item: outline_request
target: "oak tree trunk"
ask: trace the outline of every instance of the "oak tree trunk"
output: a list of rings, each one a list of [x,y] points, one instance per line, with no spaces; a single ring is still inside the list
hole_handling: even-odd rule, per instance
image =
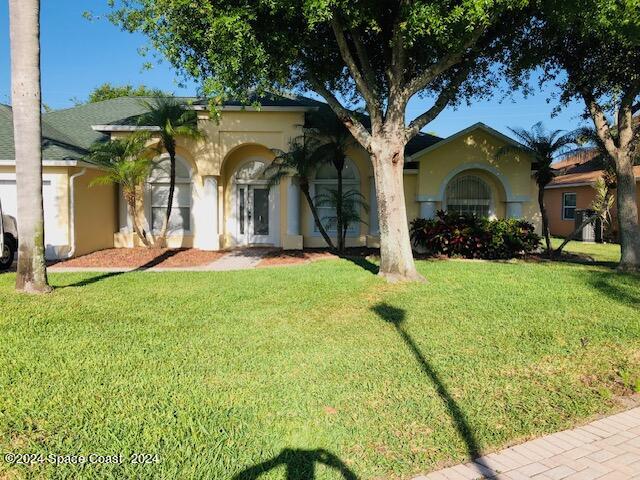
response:
[[[343,254],[345,250],[345,238],[343,234],[343,172],[342,168],[338,168],[337,173],[337,198],[336,213],[337,219],[336,232],[336,236],[338,243],[338,251]]]
[[[398,136],[388,135],[392,138],[381,138],[371,149],[371,153],[374,170],[380,237],[380,251],[381,261],[379,274],[390,282],[425,281],[424,277],[419,274],[415,266],[410,240],[405,201],[403,175],[405,142]]]
[[[623,271],[636,271],[640,270],[640,227],[638,219],[638,212],[636,183],[631,155],[627,152],[626,153],[620,152],[616,160],[617,188],[617,216],[618,220],[621,249],[621,260],[618,268]]]
[[[52,290],[48,283],[45,259],[44,234],[44,220],[42,186],[41,111],[40,52],[40,29],[39,24],[40,0],[9,0],[10,22],[12,99],[18,207],[17,216],[19,244],[16,283],[16,290],[28,293],[46,293]]]

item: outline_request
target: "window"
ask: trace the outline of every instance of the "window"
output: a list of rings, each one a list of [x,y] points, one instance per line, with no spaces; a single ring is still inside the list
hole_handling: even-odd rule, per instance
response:
[[[491,191],[489,186],[479,177],[472,175],[465,175],[453,179],[448,185],[446,191],[446,208],[450,212],[467,215],[474,215],[480,217],[487,217],[490,215],[491,199]]]
[[[192,197],[191,186],[191,172],[185,161],[177,156],[176,161],[176,181],[171,214],[167,231],[170,234],[183,233],[191,231],[191,201]],[[154,162],[148,180],[149,197],[150,201],[151,227],[154,232],[161,231],[166,214],[170,184],[170,160],[168,156],[163,156]]]
[[[318,168],[313,184],[314,190],[313,189],[314,204],[317,197],[330,194],[332,190],[337,191],[337,171],[332,163],[326,163]],[[352,161],[347,159],[342,172],[343,184],[343,195],[351,191],[360,192],[360,184],[357,169]],[[317,207],[318,215],[323,225],[328,232],[336,233],[336,209],[330,206]],[[349,225],[347,232],[349,234],[357,234],[359,230],[359,225],[355,223]],[[318,227],[314,224],[314,232],[319,232]]]
[[[577,202],[577,197],[576,193],[563,193],[563,209],[562,216],[563,220],[575,220],[575,213]]]
[[[234,176],[235,181],[240,183],[253,181],[254,180],[264,180],[264,171],[266,167],[265,163],[260,161],[255,160],[249,162],[245,164],[237,170]]]

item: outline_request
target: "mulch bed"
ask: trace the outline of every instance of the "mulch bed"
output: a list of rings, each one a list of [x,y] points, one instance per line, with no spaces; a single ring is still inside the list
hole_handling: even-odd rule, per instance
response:
[[[303,264],[319,260],[328,259],[335,259],[339,257],[327,249],[308,249],[301,251],[299,250],[295,251],[273,250],[265,254],[263,259],[257,265],[258,268],[265,267]],[[379,255],[378,250],[366,248],[348,248],[344,255],[350,257],[366,257],[373,254]]]
[[[149,268],[153,267],[170,268],[184,268],[204,266],[222,257],[226,252],[220,251],[204,251],[196,249],[158,249],[136,248],[116,248],[99,251],[64,261],[55,262],[54,265],[58,267],[81,268]]]
[[[303,264],[323,259],[337,258],[335,255],[327,251],[291,251],[277,250],[266,253],[261,261],[257,265],[258,268],[267,267]]]

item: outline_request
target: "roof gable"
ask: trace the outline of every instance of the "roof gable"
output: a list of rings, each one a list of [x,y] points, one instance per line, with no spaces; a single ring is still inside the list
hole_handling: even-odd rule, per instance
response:
[[[415,152],[406,160],[411,161],[417,161],[422,156],[430,152],[442,147],[475,131],[480,130],[490,135],[503,141],[508,144],[525,151],[529,151],[524,145],[481,122],[478,122],[454,134]]]

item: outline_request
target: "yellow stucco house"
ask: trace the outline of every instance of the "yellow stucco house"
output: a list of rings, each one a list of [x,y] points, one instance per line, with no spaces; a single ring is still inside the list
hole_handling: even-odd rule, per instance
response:
[[[211,250],[257,245],[268,245],[290,249],[325,246],[313,222],[310,210],[301,194],[295,177],[289,177],[271,189],[261,172],[274,158],[274,150],[287,150],[290,140],[301,135],[306,113],[324,105],[311,99],[275,95],[260,99],[260,109],[229,102],[222,106],[219,123],[210,118],[206,103],[186,98],[185,103],[198,112],[199,129],[206,135],[200,141],[178,141],[177,185],[168,241],[170,247],[190,247]],[[83,161],[86,151],[94,141],[126,135],[139,128],[126,120],[142,113],[143,107],[138,99],[125,97],[48,113],[43,118],[43,150],[46,246],[49,258],[64,258],[110,247],[131,247],[138,244],[132,233],[131,223],[117,186],[90,186],[91,181],[101,174],[100,166]],[[408,219],[433,216],[437,210],[444,209],[489,216],[524,218],[538,225],[538,217],[532,159],[525,153],[495,158],[496,149],[515,141],[479,122],[447,138],[421,134],[407,145],[404,184]],[[349,155],[344,174],[345,187],[359,191],[370,206],[366,222],[351,227],[346,244],[352,246],[377,246],[378,226],[372,167],[366,151],[355,148]],[[12,158],[11,107],[0,106],[0,196],[6,213],[15,214],[15,162]],[[164,168],[169,158],[159,154],[144,188],[144,218],[151,229],[159,228],[169,183]],[[336,173],[332,166],[323,166],[316,171],[311,184],[312,196],[336,184]],[[332,212],[320,209],[321,217],[326,218]]]

